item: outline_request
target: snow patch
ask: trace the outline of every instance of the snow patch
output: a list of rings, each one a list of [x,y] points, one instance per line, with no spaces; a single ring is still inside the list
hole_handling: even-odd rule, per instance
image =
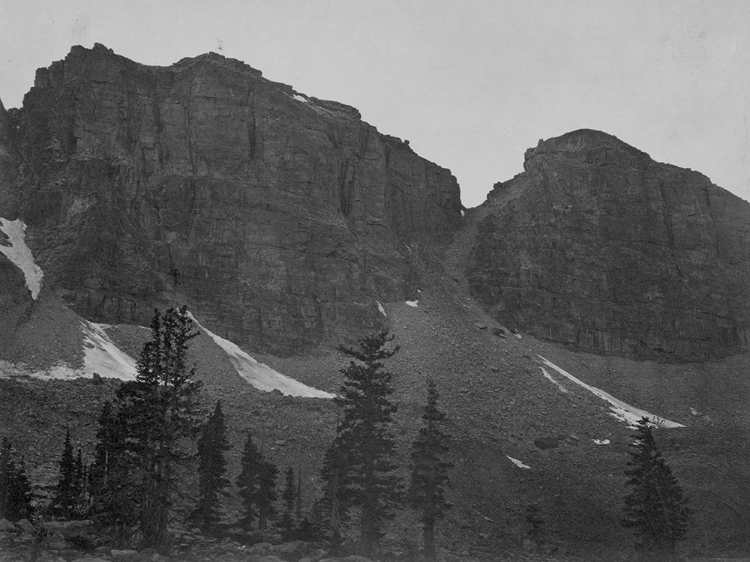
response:
[[[611,415],[627,423],[634,428],[639,420],[644,417],[648,418],[651,423],[659,427],[666,428],[671,428],[686,427],[682,424],[671,421],[630,405],[614,397],[602,390],[585,383],[546,359],[540,355],[537,356],[549,367],[555,370],[562,375],[591,392],[595,395],[610,403]]]
[[[700,412],[694,408],[692,407],[690,407],[691,414],[695,416],[700,415]]]
[[[526,469],[530,469],[531,467],[516,459],[506,455],[506,456],[513,464],[519,468]]]
[[[80,378],[92,378],[95,372],[104,378],[113,378],[125,381],[135,380],[137,374],[136,361],[127,354],[118,348],[104,330],[105,324],[95,324],[84,320],[79,324],[84,336],[83,344],[84,358],[84,366],[80,368],[74,368],[65,364],[57,364],[44,371],[26,372],[21,368],[16,368],[13,374],[17,376],[26,375],[43,380],[72,380]],[[4,375],[0,374],[0,379]]]
[[[25,284],[31,293],[33,299],[36,300],[40,290],[43,277],[43,271],[36,265],[31,251],[25,243],[25,234],[26,226],[21,219],[10,221],[0,217],[0,230],[7,235],[8,241],[0,240],[0,251],[23,272],[25,279]]]
[[[417,308],[418,306],[418,300],[413,300],[415,301],[405,301],[405,304],[413,308]]]
[[[384,308],[380,302],[378,301],[376,301],[378,306],[379,311],[383,316],[387,316],[387,314]]]
[[[465,211],[463,210],[461,210],[461,217],[465,217]]]
[[[293,96],[293,100],[294,99],[301,102],[306,103],[308,102],[307,98],[298,94],[294,94]]]
[[[105,378],[115,378],[123,380],[135,380],[137,374],[136,361],[127,354],[118,348],[104,330],[105,325],[92,323],[84,321],[82,328],[85,335],[84,344],[84,375],[91,376],[96,373]]]
[[[564,393],[569,393],[570,391],[564,387],[561,383],[553,378],[550,374],[544,367],[540,367],[541,370],[546,378],[556,385],[561,392]]]
[[[593,442],[597,445],[608,445],[610,444],[610,440],[608,439],[601,440],[599,439],[593,439]]]
[[[517,339],[522,339],[522,338],[521,334],[517,333],[514,334]]]
[[[268,366],[257,361],[232,342],[216,335],[201,325],[191,313],[190,318],[207,334],[212,338],[214,342],[228,354],[231,363],[239,375],[254,387],[265,392],[270,392],[278,389],[282,394],[301,397],[322,398],[334,398],[333,394],[313,388],[280,373]]]

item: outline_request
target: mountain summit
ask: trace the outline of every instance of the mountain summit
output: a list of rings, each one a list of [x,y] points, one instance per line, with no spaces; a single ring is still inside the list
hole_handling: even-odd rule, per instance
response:
[[[0,189],[0,199],[14,204],[3,212],[22,216],[29,228],[29,242],[48,280],[75,311],[92,320],[147,324],[153,307],[183,302],[215,332],[260,350],[288,354],[377,325],[381,318],[376,302],[412,299],[419,285],[409,245],[446,243],[459,225],[461,208],[458,184],[449,171],[417,156],[404,141],[381,134],[352,107],[299,94],[290,86],[270,81],[243,63],[213,53],[185,59],[169,67],[147,67],[131,61],[98,44],[92,49],[74,47],[65,59],[37,71],[35,85],[26,96],[14,142],[23,158],[22,179]]]
[[[750,204],[716,186],[700,173],[656,162],[646,154],[608,134],[584,129],[543,141],[525,153],[524,172],[509,181],[497,184],[477,214],[476,234],[466,268],[471,292],[500,322],[576,349],[600,353],[671,360],[697,360],[720,357],[749,347],[750,334]]]

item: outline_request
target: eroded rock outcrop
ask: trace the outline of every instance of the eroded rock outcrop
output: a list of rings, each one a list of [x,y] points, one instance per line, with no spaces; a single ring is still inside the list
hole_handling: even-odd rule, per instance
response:
[[[722,356],[750,346],[750,205],[693,171],[655,162],[649,156],[607,134],[582,129],[544,142],[525,153],[524,173],[496,186],[482,207],[467,274],[471,292],[504,324],[522,329],[542,338],[572,345],[578,349],[646,358],[691,360]]]
[[[213,53],[181,61],[169,67],[145,67],[115,54],[99,44],[91,50],[75,46],[66,58],[38,71],[33,89],[26,95],[13,141],[19,148],[19,179],[2,185],[5,199],[17,202],[13,212],[28,223],[27,239],[46,278],[78,313],[97,321],[148,323],[153,306],[186,302],[202,323],[220,335],[258,350],[293,353],[330,337],[373,328],[381,319],[375,300],[402,300],[414,295],[419,284],[408,243],[446,243],[460,222],[461,206],[458,185],[450,172],[417,156],[405,143],[382,134],[363,121],[355,108],[298,94],[292,87],[266,80],[257,69]]]

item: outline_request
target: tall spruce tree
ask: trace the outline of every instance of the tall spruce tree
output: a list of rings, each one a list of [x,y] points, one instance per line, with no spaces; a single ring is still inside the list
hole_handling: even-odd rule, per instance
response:
[[[229,480],[225,477],[227,468],[225,453],[231,448],[227,438],[223,412],[221,408],[221,402],[217,401],[215,408],[203,428],[198,443],[198,452],[199,498],[195,509],[192,515],[193,519],[204,532],[215,532],[221,516],[220,505],[221,498],[228,496]]]
[[[59,464],[59,476],[52,502],[52,510],[55,517],[62,519],[71,519],[75,517],[77,505],[79,500],[75,458],[73,452],[71,441],[70,430],[67,429]]]
[[[124,388],[125,399],[118,404],[128,420],[127,438],[138,458],[138,468],[141,475],[138,523],[142,546],[166,551],[169,543],[168,524],[175,488],[175,471],[177,463],[186,458],[186,452],[180,449],[181,441],[186,438],[193,440],[200,426],[198,403],[200,384],[194,380],[195,366],[188,366],[187,355],[190,342],[197,334],[185,306],[179,309],[171,308],[162,314],[156,310],[151,325],[151,340],[144,345],[137,364],[137,375],[135,383]]]
[[[337,434],[326,456],[322,474],[330,501],[329,520],[334,521],[333,509],[338,509],[339,522],[353,506],[360,510],[360,555],[371,557],[380,538],[384,523],[393,517],[395,509],[400,505],[402,490],[401,480],[395,472],[395,441],[391,426],[397,407],[391,400],[393,389],[391,385],[392,375],[384,367],[382,361],[393,356],[400,348],[389,350],[385,347],[394,338],[385,331],[361,338],[356,348],[340,348],[344,353],[352,358],[348,367],[342,370],[345,380],[335,401],[342,411],[342,421],[337,430]]]
[[[275,503],[277,499],[276,487],[277,483],[278,469],[276,465],[269,461],[262,459],[260,464],[258,482],[258,490],[256,499],[256,503],[258,510],[258,525],[259,529],[263,530],[267,528],[269,522],[276,512],[275,507]]]
[[[245,530],[252,530],[258,516],[257,501],[259,486],[260,467],[262,462],[262,457],[259,450],[253,440],[251,432],[248,430],[246,434],[241,461],[241,470],[236,480],[236,485],[238,489],[242,505],[242,516],[239,523]]]
[[[156,309],[151,325],[151,340],[144,345],[138,360],[136,380],[121,384],[109,413],[102,412],[102,424],[93,472],[99,521],[113,526],[125,542],[137,536],[141,547],[152,547],[163,552],[169,549],[168,525],[176,488],[176,470],[189,456],[188,442],[195,438],[200,427],[198,400],[200,384],[194,380],[195,366],[188,366],[187,355],[190,342],[197,334],[186,308],[171,308],[162,314]]]
[[[137,523],[137,507],[140,500],[139,481],[135,454],[130,449],[126,440],[127,420],[123,419],[126,413],[115,411],[112,402],[106,401],[100,414],[97,441],[94,452],[94,460],[90,468],[89,484],[91,499],[91,516],[101,535],[109,537],[112,546],[123,547],[128,545]],[[116,394],[118,403],[126,393],[121,385]]]
[[[8,438],[4,436],[0,449],[0,519],[6,519],[13,522],[23,519],[29,519],[33,511],[31,501],[31,487],[25,469],[23,459],[17,460],[12,446]]]
[[[286,538],[288,539],[292,537],[295,520],[294,512],[297,493],[294,471],[292,467],[287,467],[285,474],[285,481],[284,488],[282,493],[283,511],[280,523],[283,529]]]
[[[627,486],[631,488],[625,499],[624,515],[622,525],[633,530],[637,539],[636,548],[650,556],[656,556],[664,560],[676,558],[676,543],[684,537],[687,532],[690,514],[681,487],[659,451],[653,436],[649,420],[644,417],[638,423],[626,472]]]
[[[448,450],[448,436],[443,431],[446,415],[438,409],[439,396],[434,381],[430,379],[427,383],[427,400],[422,417],[422,426],[412,446],[412,467],[409,494],[410,503],[419,516],[423,526],[423,541],[425,562],[432,562],[436,561],[435,527],[436,521],[444,516],[450,505],[446,498],[446,490],[450,484],[448,470],[453,465],[445,460],[445,455]]]

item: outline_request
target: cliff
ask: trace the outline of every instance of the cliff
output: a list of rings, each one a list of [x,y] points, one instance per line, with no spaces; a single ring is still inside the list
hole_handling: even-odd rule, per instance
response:
[[[47,280],[76,312],[95,321],[147,323],[153,307],[185,302],[207,328],[255,350],[293,354],[328,338],[362,332],[381,323],[376,300],[397,301],[415,296],[419,283],[409,245],[413,242],[436,246],[447,242],[460,222],[461,205],[458,184],[450,172],[416,155],[407,145],[363,122],[356,108],[299,94],[292,87],[270,81],[246,64],[211,53],[163,67],[142,66],[98,44],[91,50],[75,46],[64,60],[37,71],[35,85],[26,96],[12,140],[1,144],[18,146],[20,177],[0,183],[0,198],[13,204],[5,213],[20,216],[28,225],[27,240]]]
[[[581,130],[539,143],[525,154],[524,172],[506,183],[497,184],[482,207],[467,271],[470,290],[498,320],[547,340],[563,343],[585,351],[670,360],[697,360],[718,357],[749,347],[750,332],[750,204],[714,185],[700,173],[655,162],[646,154],[605,133]]]

